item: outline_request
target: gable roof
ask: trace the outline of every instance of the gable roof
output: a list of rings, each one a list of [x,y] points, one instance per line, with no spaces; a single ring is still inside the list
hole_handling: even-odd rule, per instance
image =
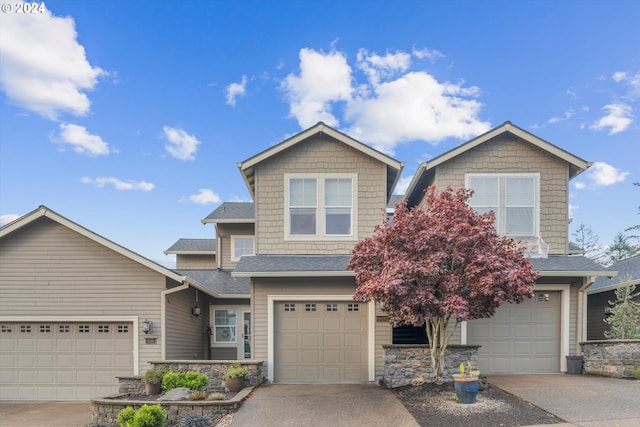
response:
[[[598,277],[593,284],[588,288],[587,293],[591,294],[614,290],[619,287],[621,281],[630,276],[632,284],[637,286],[640,285],[640,254],[631,257],[614,263],[610,268],[618,272],[617,278]]]
[[[264,161],[317,134],[321,134],[325,135],[381,162],[387,166],[387,197],[390,197],[404,166],[404,162],[398,161],[374,149],[327,125],[322,122],[318,122],[317,124],[285,140],[280,143],[257,154],[244,161],[237,164],[238,167],[253,198],[255,198],[255,166]]]
[[[419,199],[427,177],[432,174],[435,167],[480,145],[504,133],[509,133],[534,146],[569,163],[569,179],[573,178],[591,166],[591,163],[576,156],[550,143],[515,125],[508,121],[501,125],[426,162],[421,163],[405,194],[405,198],[412,200]]]
[[[210,223],[255,223],[255,207],[253,202],[224,202],[217,208],[201,221],[203,224]]]
[[[217,298],[217,294],[196,281],[181,275],[108,239],[74,222],[43,205],[36,209],[7,224],[0,228],[0,240],[5,237],[42,218],[47,218],[103,246],[168,278],[182,284],[186,284]]]
[[[163,252],[166,254],[202,254],[211,255],[216,254],[216,239],[191,239],[181,238],[172,245],[172,246]]]
[[[217,294],[221,298],[250,298],[250,279],[242,277],[236,278],[231,276],[231,270],[191,269],[176,269],[175,271],[179,274],[186,276],[195,280]]]

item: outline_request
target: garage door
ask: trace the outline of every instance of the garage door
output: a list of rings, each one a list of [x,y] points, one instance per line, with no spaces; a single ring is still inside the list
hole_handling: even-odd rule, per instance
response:
[[[351,302],[296,302],[278,302],[275,306],[274,381],[284,383],[347,383],[368,382],[367,322],[366,304]]]
[[[0,400],[58,400],[83,401],[116,393],[118,388],[116,376],[133,375],[133,328],[131,323],[38,323],[21,322],[0,324]]]
[[[497,311],[494,318],[470,321],[468,325],[468,344],[481,345],[479,352],[479,368],[481,372],[494,373],[560,373],[560,319],[561,313],[560,292],[535,292],[534,297],[520,304],[503,304]]]

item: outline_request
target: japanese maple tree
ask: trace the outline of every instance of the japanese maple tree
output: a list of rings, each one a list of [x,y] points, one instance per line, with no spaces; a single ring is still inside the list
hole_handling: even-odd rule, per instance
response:
[[[502,303],[519,303],[533,295],[532,290],[539,273],[533,271],[531,262],[523,255],[521,245],[512,239],[499,236],[494,228],[494,213],[479,214],[467,203],[474,192],[466,189],[454,190],[450,187],[439,193],[435,187],[425,189],[425,205],[408,209],[405,201],[397,203],[394,216],[375,228],[374,234],[358,243],[354,248],[347,268],[354,271],[357,287],[353,299],[380,302],[388,313],[390,322],[395,326],[403,324],[418,326],[425,325],[431,352],[432,365],[437,383],[441,383],[444,372],[445,350],[459,323],[468,320],[491,317]]]

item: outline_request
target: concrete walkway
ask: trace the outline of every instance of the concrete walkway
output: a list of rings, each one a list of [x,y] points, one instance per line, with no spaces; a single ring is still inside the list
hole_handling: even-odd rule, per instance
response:
[[[234,416],[231,427],[262,426],[260,427],[281,426],[311,427],[320,426],[345,427],[361,426],[372,427],[418,427],[417,422],[390,391],[373,384],[309,385],[279,385],[262,385],[245,401],[240,409]]]
[[[572,425],[584,427],[601,427],[610,426],[623,427],[640,426],[640,381],[625,380],[582,375],[558,374],[548,375],[488,375],[490,383],[555,415]]]

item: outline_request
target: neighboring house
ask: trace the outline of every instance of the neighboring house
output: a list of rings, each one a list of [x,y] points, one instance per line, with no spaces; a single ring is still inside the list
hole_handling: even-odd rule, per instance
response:
[[[148,361],[162,359],[264,360],[267,380],[278,383],[339,383],[374,382],[382,376],[383,344],[425,342],[424,332],[415,328],[391,328],[386,315],[375,304],[352,300],[356,288],[354,273],[346,269],[352,248],[393,212],[393,204],[401,198],[392,194],[404,164],[324,124],[320,123],[237,164],[253,201],[222,204],[201,222],[214,225],[216,239],[180,239],[165,252],[176,256],[176,270],[170,270],[105,239],[43,206],[0,229],[0,400],[81,400],[115,392],[114,375],[142,374],[148,367]],[[465,322],[453,341],[480,345],[481,369],[486,372],[560,372],[566,370],[565,356],[579,351],[578,343],[586,338],[586,288],[599,276],[610,276],[615,273],[581,256],[571,255],[568,240],[568,204],[569,180],[589,167],[587,162],[509,123],[505,124],[421,165],[405,197],[411,206],[419,205],[426,185],[470,187],[477,191],[471,203],[479,211],[496,210],[498,231],[525,241],[536,268],[541,271],[534,299],[519,305],[503,305],[493,319]],[[144,333],[144,320],[152,321],[151,333]]]
[[[469,203],[479,212],[495,211],[496,226],[500,234],[525,242],[535,270],[540,271],[533,298],[521,304],[503,304],[492,318],[464,322],[452,343],[481,345],[479,352],[479,371],[494,373],[553,373],[567,370],[565,356],[579,353],[579,342],[586,340],[586,288],[598,277],[616,274],[583,256],[575,255],[575,248],[569,245],[568,230],[569,181],[589,167],[589,163],[510,123],[506,123],[427,162],[421,164],[406,194],[409,206],[420,205],[423,201],[423,189],[429,185],[471,188],[475,192]]]
[[[207,307],[225,297],[194,280],[153,262],[79,225],[46,207],[41,207],[0,228],[0,400],[85,400],[114,393],[118,391],[116,376],[141,374],[148,369],[150,360],[206,358],[206,333],[209,322]],[[195,307],[202,307],[202,316],[193,315]]]
[[[636,292],[640,291],[640,253],[627,259],[614,263],[610,269],[618,271],[618,276],[614,278],[601,277],[597,278],[594,284],[587,290],[588,300],[587,340],[605,340],[604,332],[609,329],[609,325],[604,322],[611,308],[609,301],[616,301],[615,291],[619,286],[621,281],[625,280],[627,277],[631,277],[631,284],[636,286]],[[640,295],[633,300],[640,303]]]

